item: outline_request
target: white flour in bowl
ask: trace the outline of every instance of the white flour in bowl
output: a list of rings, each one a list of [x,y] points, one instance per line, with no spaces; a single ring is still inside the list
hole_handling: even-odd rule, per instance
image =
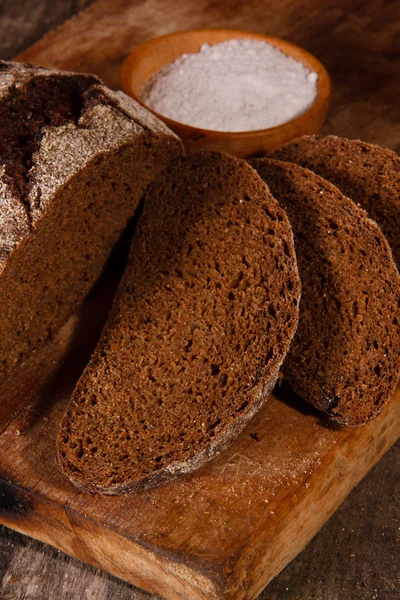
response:
[[[288,56],[276,48],[262,41],[242,39],[223,42],[213,46],[205,44],[198,53],[183,55],[163,68],[144,85],[140,96],[144,103],[159,114],[179,122],[200,128],[228,132],[249,131],[272,127],[282,124],[304,113],[314,102],[317,92],[317,74],[309,70],[300,62]]]

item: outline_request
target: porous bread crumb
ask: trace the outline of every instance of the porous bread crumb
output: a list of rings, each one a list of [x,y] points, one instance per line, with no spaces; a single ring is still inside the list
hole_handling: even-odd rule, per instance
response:
[[[211,458],[234,438],[259,408],[272,388],[296,327],[300,289],[291,231],[285,214],[256,173],[244,162],[224,154],[202,152],[176,162],[162,179],[149,189],[133,241],[130,261],[116,296],[108,322],[92,359],[78,383],[60,429],[58,448],[61,466],[72,481],[87,490],[113,494],[161,482],[173,474],[190,472]]]
[[[283,367],[282,372],[296,393],[320,409],[326,411],[338,422],[349,425],[360,425],[376,416],[394,394],[400,373],[400,278],[387,242],[379,228],[366,214],[334,186],[314,173],[297,165],[269,159],[254,159],[250,162],[257,170],[287,213],[293,229],[302,290],[299,325]]]
[[[347,196],[366,210],[369,216],[378,223],[390,245],[396,264],[400,270],[400,158],[395,152],[358,140],[350,140],[336,136],[318,136],[304,136],[284,146],[274,154],[274,158],[295,163],[310,169],[335,185]]]

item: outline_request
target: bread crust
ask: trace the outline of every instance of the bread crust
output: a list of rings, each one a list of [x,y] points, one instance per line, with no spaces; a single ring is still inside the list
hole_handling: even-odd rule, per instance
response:
[[[53,71],[30,65],[0,62],[0,220],[0,302],[3,308],[0,323],[0,377],[4,377],[31,352],[47,341],[78,307],[100,275],[104,264],[117,240],[136,210],[145,189],[154,176],[183,151],[181,141],[158,120],[122,93],[109,90],[93,75]]]
[[[25,203],[5,175],[5,166],[0,164],[0,271],[5,267],[7,258],[18,245],[36,226],[56,192],[85,167],[98,156],[116,151],[120,147],[131,142],[145,130],[161,136],[168,136],[179,145],[178,138],[159,120],[122,92],[115,92],[103,85],[100,79],[92,75],[80,74],[79,77],[88,78],[91,83],[92,92],[97,93],[103,97],[101,102],[85,109],[75,122],[67,122],[60,126],[45,125],[41,130],[41,140],[31,160],[29,171],[30,185]],[[0,61],[0,103],[17,90],[22,90],[30,83],[51,78],[66,80],[76,78],[77,74],[73,72],[50,70],[32,65]],[[53,89],[56,96],[57,86],[56,80]],[[21,120],[27,116],[20,114]]]

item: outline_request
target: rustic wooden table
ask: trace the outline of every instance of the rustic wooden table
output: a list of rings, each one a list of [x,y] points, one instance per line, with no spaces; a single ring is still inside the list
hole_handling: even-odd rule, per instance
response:
[[[398,443],[351,494],[336,513],[309,545],[266,589],[259,598],[268,600],[398,600],[400,593],[398,573],[398,553],[400,490],[399,480],[400,464]],[[312,22],[316,32],[315,44],[330,62],[328,69],[334,70],[338,79],[346,75],[345,61],[354,61],[357,54],[361,67],[357,81],[348,81],[349,95],[356,89],[361,103],[367,94],[382,100],[375,106],[375,118],[365,123],[365,139],[379,138],[380,116],[385,113],[385,122],[391,121],[390,146],[397,149],[400,136],[398,94],[393,94],[396,85],[389,86],[391,94],[385,92],[385,82],[390,78],[397,80],[397,89],[400,82],[400,64],[398,43],[400,17],[395,8],[396,3],[389,0],[370,0],[366,2],[320,2],[317,11],[315,2]],[[147,593],[69,557],[49,547],[0,527],[0,599],[5,600],[137,600],[152,597]],[[3,0],[0,4],[0,58],[9,59],[19,53],[51,29],[58,26],[75,13],[91,4],[91,0]],[[239,0],[211,1],[213,13],[220,12],[220,26],[231,19]],[[343,44],[341,48],[330,41],[330,31],[319,20],[319,11],[330,11],[330,20],[337,23],[335,40],[342,36]],[[146,4],[157,11],[157,2],[153,0],[131,1],[141,8]],[[299,1],[297,18],[301,20],[310,3]],[[367,48],[366,42],[374,49],[364,63],[359,49]],[[337,118],[335,131],[335,115],[330,115],[334,133],[344,121]],[[278,5],[277,11],[285,9],[283,0]],[[273,0],[264,0],[269,9]],[[351,133],[351,123],[346,126]]]

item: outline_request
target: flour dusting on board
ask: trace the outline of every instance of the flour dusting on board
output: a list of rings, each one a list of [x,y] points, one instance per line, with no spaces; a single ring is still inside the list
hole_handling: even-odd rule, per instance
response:
[[[299,116],[312,106],[317,94],[317,74],[309,70],[300,62],[288,56],[278,49],[263,41],[238,39],[224,42],[211,46],[205,43],[198,53],[183,55],[163,68],[144,85],[141,96],[144,103],[159,114],[179,122],[204,129],[229,132],[249,131],[278,126]]]

